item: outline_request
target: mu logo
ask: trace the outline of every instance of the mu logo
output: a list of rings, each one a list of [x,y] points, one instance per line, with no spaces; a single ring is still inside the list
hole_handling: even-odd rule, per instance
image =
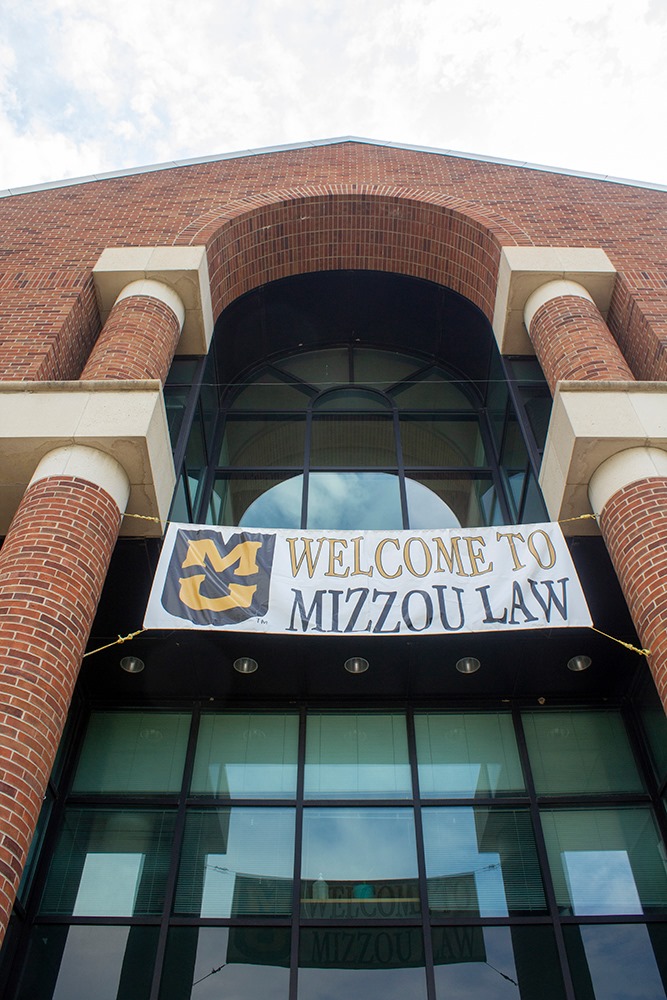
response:
[[[178,533],[170,561],[162,596],[162,604],[169,613],[201,625],[216,625],[237,624],[251,618],[265,616],[268,610],[269,590],[276,535],[239,532],[227,537],[218,532],[205,529],[180,529]]]

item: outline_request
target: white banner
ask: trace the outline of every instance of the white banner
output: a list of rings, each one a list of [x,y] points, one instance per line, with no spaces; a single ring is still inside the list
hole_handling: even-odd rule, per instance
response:
[[[171,524],[168,529],[143,625],[151,629],[195,629],[319,635],[362,633],[370,635],[429,634],[591,626],[592,620],[563,535],[557,523],[532,525],[431,531],[366,531],[358,532],[275,530]]]

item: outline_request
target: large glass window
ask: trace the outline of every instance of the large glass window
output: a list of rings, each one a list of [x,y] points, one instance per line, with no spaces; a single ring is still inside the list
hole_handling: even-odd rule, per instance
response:
[[[179,792],[190,724],[190,713],[97,712],[91,715],[73,790],[82,793],[156,793]]]
[[[193,1000],[216,997],[329,1000],[332,996],[441,999],[474,996],[484,1000],[515,996],[525,1000],[664,1000],[667,975],[667,870],[659,786],[632,725],[612,707],[542,708],[506,705],[501,709],[456,710],[426,706],[327,711],[308,704],[215,710],[206,702],[178,710],[92,712],[69,779],[70,794],[46,841],[54,844],[48,865],[36,877],[27,905],[34,917],[7,1000],[80,1000],[101,975],[98,994],[111,1000]],[[163,747],[164,761],[154,760],[154,746]]]
[[[247,378],[239,394],[226,393],[220,447],[205,518],[211,523],[339,528],[388,528],[490,524],[518,518],[527,511],[525,495],[531,468],[516,413],[507,401],[503,410],[504,444],[495,446],[478,391],[444,368],[401,357],[378,350],[356,347],[278,359]],[[376,380],[387,370],[405,377],[394,382]],[[502,476],[496,458],[502,451],[505,470]],[[535,516],[544,517],[538,502],[534,507]],[[332,388],[334,375],[340,379],[339,388]],[[305,381],[290,385],[297,374]]]
[[[191,786],[192,794],[215,796],[221,798],[293,798],[296,792],[297,764],[298,714],[215,713],[202,715]]]
[[[270,916],[290,913],[294,846],[294,812],[290,809],[240,808],[190,811],[185,830],[174,909],[177,914],[190,914],[203,917]]]
[[[389,528],[486,524],[502,519],[502,505],[490,499],[497,496],[501,481],[491,452],[485,444],[485,424],[479,394],[442,368],[401,357],[378,350],[356,347],[279,358],[248,378],[239,394],[226,393],[220,449],[207,514],[208,522],[263,526],[299,526],[313,528]],[[275,379],[292,390],[292,413],[282,403],[273,411]],[[260,391],[268,375],[270,390],[265,398]],[[392,383],[389,377],[403,373],[405,378]],[[379,389],[376,375],[388,375]],[[298,376],[302,380],[296,388],[288,384]],[[242,498],[243,483],[247,483],[246,500]]]
[[[423,810],[424,841],[430,910],[449,915],[473,914],[484,918],[545,911],[546,904],[531,821],[527,811],[519,810],[455,807],[451,808],[427,808]]]
[[[310,714],[308,718],[305,766],[305,796],[311,798],[410,798],[412,793],[405,718],[403,714],[365,713],[354,714],[350,712],[338,714]]]
[[[205,523],[267,527],[399,529],[429,527],[459,527],[542,520],[545,514],[537,479],[551,397],[535,359],[500,359],[488,322],[465,299],[438,285],[396,275],[360,271],[315,273],[270,283],[224,310],[204,372],[190,358],[175,361],[165,392],[177,467],[181,470],[171,518]]]
[[[425,798],[462,798],[491,797],[523,792],[524,783],[511,713],[418,713],[415,718],[416,745],[421,795]]]

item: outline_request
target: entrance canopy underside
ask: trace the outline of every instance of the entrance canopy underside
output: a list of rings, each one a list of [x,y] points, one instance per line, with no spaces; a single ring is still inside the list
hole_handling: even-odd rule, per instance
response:
[[[395,636],[279,636],[229,632],[224,634],[148,631],[127,644],[117,645],[84,660],[82,683],[92,699],[165,699],[196,698],[257,700],[337,698],[346,701],[365,699],[492,699],[515,698],[578,699],[622,698],[628,695],[637,676],[646,666],[643,658],[589,629],[514,631],[509,629],[493,633],[404,638]],[[92,650],[141,625],[150,586],[148,567],[155,564],[158,543],[126,540],[118,545],[89,646]],[[625,641],[635,641],[629,614],[600,538],[572,539],[571,550],[596,627]],[[343,663],[351,656],[364,656],[371,665],[366,673],[355,677],[344,671]],[[119,668],[120,659],[131,652],[145,662],[144,672],[130,676]],[[260,664],[256,673],[243,677],[233,670],[233,661],[241,656],[251,656]],[[476,656],[483,666],[477,673],[466,676],[456,671],[455,664],[463,656]],[[582,653],[593,661],[589,670],[577,674],[567,669],[568,660]]]

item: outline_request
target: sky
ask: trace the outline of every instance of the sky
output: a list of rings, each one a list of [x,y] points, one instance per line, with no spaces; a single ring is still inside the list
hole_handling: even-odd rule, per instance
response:
[[[667,0],[561,0],[555,5],[528,0],[136,0],[4,0],[0,34],[0,189],[169,161],[348,135],[450,150],[667,184],[667,129],[664,124],[667,85]]]

